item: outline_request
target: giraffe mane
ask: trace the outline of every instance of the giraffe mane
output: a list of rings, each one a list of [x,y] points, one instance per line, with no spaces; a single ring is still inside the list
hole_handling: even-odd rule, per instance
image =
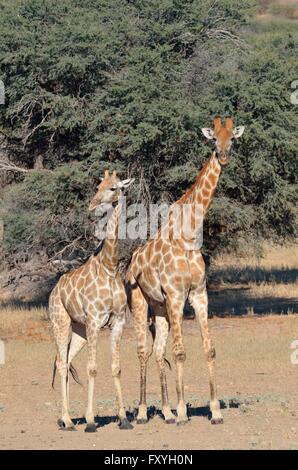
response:
[[[187,190],[176,203],[177,204],[183,204],[188,198],[192,193],[197,186],[199,186],[202,179],[205,174],[206,174],[208,166],[209,166],[210,159],[213,157],[214,153],[213,153],[211,157],[205,162],[202,168],[197,176],[195,181],[190,188],[187,189]]]

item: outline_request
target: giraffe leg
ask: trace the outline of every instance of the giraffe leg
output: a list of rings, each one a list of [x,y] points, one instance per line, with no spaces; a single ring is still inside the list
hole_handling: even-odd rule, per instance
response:
[[[170,424],[175,423],[175,417],[172,412],[169,404],[167,384],[166,380],[165,361],[165,355],[166,345],[168,337],[169,331],[169,326],[168,322],[166,318],[161,316],[156,316],[155,320],[156,326],[156,334],[154,342],[154,350],[156,357],[157,364],[159,371],[161,387],[162,403],[162,412],[164,416],[166,424]]]
[[[97,341],[98,331],[96,325],[92,323],[87,325],[87,330],[88,358],[87,370],[88,380],[88,401],[87,408],[85,416],[86,417],[87,425],[84,432],[96,432],[96,425],[94,419],[93,402],[94,396],[94,392],[95,378],[97,374],[96,352],[97,346]]]
[[[178,403],[177,406],[177,425],[184,424],[188,421],[187,412],[184,396],[184,386],[183,382],[184,364],[186,356],[182,335],[182,324],[184,301],[182,298],[173,296],[168,296],[166,301],[168,316],[169,317],[172,331],[173,343],[173,354],[176,366],[176,387]]]
[[[147,414],[146,393],[146,384],[147,364],[149,356],[147,349],[147,318],[148,306],[140,288],[136,286],[132,289],[131,296],[131,310],[134,321],[134,326],[137,338],[137,352],[140,363],[140,398],[137,419],[137,424],[145,424],[148,420]]]
[[[194,309],[199,320],[204,351],[207,361],[209,375],[210,391],[210,407],[212,416],[211,423],[214,424],[219,424],[223,423],[223,418],[220,409],[220,404],[217,395],[217,388],[215,374],[215,361],[216,353],[210,333],[208,323],[208,300],[206,287],[204,286],[201,291],[190,293],[189,298],[190,302]]]
[[[69,370],[72,362],[75,357],[85,345],[87,341],[86,336],[86,330],[84,325],[77,324],[73,324],[72,327],[72,334],[69,348],[68,357],[68,377],[69,375]],[[67,387],[68,403],[69,401],[69,379],[67,382]]]
[[[122,391],[120,379],[121,374],[120,357],[120,345],[124,326],[125,322],[125,311],[122,316],[117,316],[112,328],[111,339],[112,365],[112,377],[113,375],[116,390],[117,398],[118,414],[120,423],[119,424],[120,429],[132,429],[133,427],[127,419],[123,401]]]
[[[56,308],[54,322],[52,319],[54,337],[55,337],[57,348],[57,354],[56,365],[61,378],[62,409],[61,418],[57,421],[61,429],[70,430],[74,430],[75,428],[70,417],[69,410],[69,399],[68,383],[69,379],[67,361],[70,334],[71,330],[71,322],[69,317],[63,306],[61,304],[59,311]]]

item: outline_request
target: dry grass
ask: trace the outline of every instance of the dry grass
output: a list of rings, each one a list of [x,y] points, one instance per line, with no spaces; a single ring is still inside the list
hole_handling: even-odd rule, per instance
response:
[[[262,246],[261,255],[256,255],[253,251],[240,254],[224,254],[216,258],[211,267],[210,273],[211,287],[210,291],[211,309],[215,313],[235,314],[260,313],[297,313],[298,309],[298,244],[278,246],[266,243]]]
[[[298,244],[282,245],[273,245],[268,242],[264,242],[261,248],[259,256],[253,250],[245,249],[245,253],[235,254],[224,253],[216,258],[215,262],[215,266],[219,268],[222,267],[229,267],[237,265],[237,266],[247,268],[264,268],[268,270],[278,269],[282,269],[286,270],[294,268],[298,269]]]
[[[229,316],[261,314],[287,314],[298,313],[298,245],[284,246],[276,246],[266,243],[263,247],[262,256],[256,256],[252,251],[244,254],[224,254],[216,258],[211,268],[209,292],[209,310],[211,314],[218,316]],[[19,302],[17,307],[13,304],[0,307],[0,337],[5,339],[12,338],[35,340],[47,340],[51,338],[49,330],[50,326],[47,320],[47,309],[43,307],[36,307]]]
[[[250,284],[250,295],[257,298],[262,298],[266,297],[279,298],[281,297],[291,299],[298,299],[298,282],[285,284],[276,283],[268,284],[264,282],[260,284],[255,283]]]
[[[298,20],[298,11],[297,0],[260,0],[260,14],[256,17],[263,21],[271,21],[274,19],[282,19],[284,18],[288,20]]]
[[[224,254],[216,258],[212,266],[211,275],[214,280],[223,284],[248,284],[253,288],[261,287],[261,289],[272,288],[280,290],[281,293],[286,293],[291,296],[297,295],[298,279],[297,280],[298,270],[298,244],[281,246],[272,245],[268,243],[264,243],[259,255],[253,252],[247,252],[244,254]]]
[[[49,325],[47,321],[48,316],[46,308],[39,308],[35,307],[31,308],[24,308],[12,306],[6,306],[0,309],[0,338],[9,339],[13,338],[20,339],[44,340],[49,338]]]

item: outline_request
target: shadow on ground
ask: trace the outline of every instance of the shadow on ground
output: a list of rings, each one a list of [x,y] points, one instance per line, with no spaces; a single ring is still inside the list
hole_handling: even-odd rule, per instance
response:
[[[209,312],[210,316],[214,315],[219,316],[230,316],[237,315],[239,316],[251,314],[285,314],[285,315],[298,312],[298,298],[269,297],[254,298],[251,296],[250,289],[245,287],[241,288],[226,288],[216,291],[209,290]]]
[[[190,404],[187,404],[187,413],[189,420],[193,417],[204,417],[211,421],[211,414],[209,406],[205,406],[195,407]],[[98,428],[103,427],[112,423],[117,423],[119,418],[115,415],[111,416],[95,416],[95,422]],[[150,420],[157,416],[164,421],[164,418],[161,410],[154,406],[149,406],[147,412],[148,416],[148,420]],[[134,410],[126,412],[128,420],[132,423],[136,420],[138,410],[136,408],[132,409]],[[233,408],[238,408],[240,405],[240,402],[230,403],[228,407],[223,400],[220,400],[220,409]],[[76,418],[72,420],[75,425],[86,425],[86,421],[84,417]],[[173,408],[172,413],[177,416],[176,410]]]
[[[43,298],[34,298],[36,299],[30,301],[26,301],[19,299],[12,299],[8,301],[0,301],[0,308],[4,309],[8,308],[15,309],[29,310],[37,308],[47,308],[48,306],[48,300]]]
[[[217,268],[213,273],[211,269],[209,276],[209,283],[214,283],[221,282],[238,284],[247,283],[269,283],[287,284],[296,282],[298,278],[298,268],[270,268],[270,269],[262,267],[233,267],[229,266],[224,268]]]

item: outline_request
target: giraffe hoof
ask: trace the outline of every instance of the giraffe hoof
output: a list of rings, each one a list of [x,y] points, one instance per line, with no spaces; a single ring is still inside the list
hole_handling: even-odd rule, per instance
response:
[[[148,420],[149,419],[142,418],[141,419],[137,419],[137,424],[147,424]]]
[[[214,418],[211,419],[211,424],[215,425],[219,424],[223,424],[223,418],[218,418],[216,419]]]
[[[127,418],[123,418],[125,419],[120,420],[119,427],[120,430],[124,429],[126,430],[133,429],[133,427],[131,423],[129,422]]]
[[[74,425],[67,426],[66,427],[64,422],[60,417],[60,420],[59,418],[57,422],[59,429],[59,430],[68,431],[77,431],[77,430]]]
[[[171,419],[165,419],[165,423],[168,424],[175,424],[175,422],[176,422],[174,418],[169,418]]]
[[[93,433],[97,431],[97,428],[95,423],[90,423],[92,424],[87,424],[86,429],[85,427],[85,432],[89,433]]]
[[[65,426],[64,422],[60,417],[57,421],[57,424],[59,428],[64,428]]]

